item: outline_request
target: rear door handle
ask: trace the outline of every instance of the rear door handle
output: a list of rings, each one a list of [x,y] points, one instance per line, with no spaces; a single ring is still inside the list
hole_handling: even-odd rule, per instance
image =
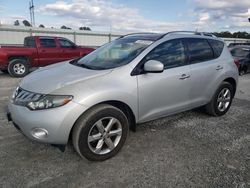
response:
[[[223,69],[223,66],[219,65],[216,67],[216,70],[220,70]]]
[[[182,74],[180,78],[178,79],[182,80],[186,79],[190,77],[190,75]]]

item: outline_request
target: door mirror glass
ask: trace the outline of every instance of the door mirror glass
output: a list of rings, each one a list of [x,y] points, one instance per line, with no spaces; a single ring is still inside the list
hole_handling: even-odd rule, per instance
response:
[[[154,60],[150,60],[148,61],[144,64],[144,71],[150,73],[159,73],[163,72],[164,68],[163,62],[162,64],[160,61]]]

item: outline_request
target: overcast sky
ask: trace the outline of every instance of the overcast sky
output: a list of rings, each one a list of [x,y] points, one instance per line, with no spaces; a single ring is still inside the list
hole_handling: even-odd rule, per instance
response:
[[[160,32],[164,32],[172,30],[182,30],[217,31],[246,31],[250,32],[250,24],[247,19],[250,18],[250,0],[163,0],[143,0],[139,1],[131,0],[68,0],[64,1],[48,0],[34,0],[35,8],[35,15],[36,25],[42,24],[48,27],[52,27],[59,28],[63,25],[76,29],[82,26],[87,26],[96,31],[109,31],[109,30],[121,32],[147,31]],[[29,0],[0,0],[0,20],[2,24],[12,24],[16,19],[21,20],[25,19],[30,20],[29,13]]]

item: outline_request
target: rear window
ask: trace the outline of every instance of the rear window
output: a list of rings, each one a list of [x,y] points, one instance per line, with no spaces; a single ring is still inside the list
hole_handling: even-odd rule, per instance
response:
[[[59,43],[62,48],[73,48],[75,45],[71,42],[65,39],[59,39]]]
[[[52,39],[48,38],[41,38],[39,39],[40,41],[40,45],[45,48],[52,48],[56,47],[56,45],[55,40],[51,38]]]
[[[36,45],[35,46],[35,41],[33,37],[28,37],[24,39],[24,46],[27,47],[35,47]]]
[[[221,54],[223,50],[224,47],[224,43],[220,41],[216,40],[208,39],[210,40],[208,40],[213,49],[215,58],[218,58]]]
[[[197,63],[210,60],[214,58],[212,49],[211,48],[207,40],[206,39],[190,38],[192,39],[188,39],[187,41],[189,53],[189,59],[190,63]]]

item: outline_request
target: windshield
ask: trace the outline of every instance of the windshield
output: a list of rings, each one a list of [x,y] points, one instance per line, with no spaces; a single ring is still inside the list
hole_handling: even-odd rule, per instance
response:
[[[232,56],[237,57],[247,57],[249,55],[250,51],[250,49],[246,48],[234,48],[236,49],[232,49],[231,52]]]
[[[136,57],[148,46],[153,42],[150,40],[141,40],[137,38],[139,37],[126,37],[128,38],[124,38],[118,39],[101,47],[97,49],[93,52],[77,61],[75,64],[79,66],[91,69],[98,70],[110,69],[118,67],[125,65],[129,63]]]

